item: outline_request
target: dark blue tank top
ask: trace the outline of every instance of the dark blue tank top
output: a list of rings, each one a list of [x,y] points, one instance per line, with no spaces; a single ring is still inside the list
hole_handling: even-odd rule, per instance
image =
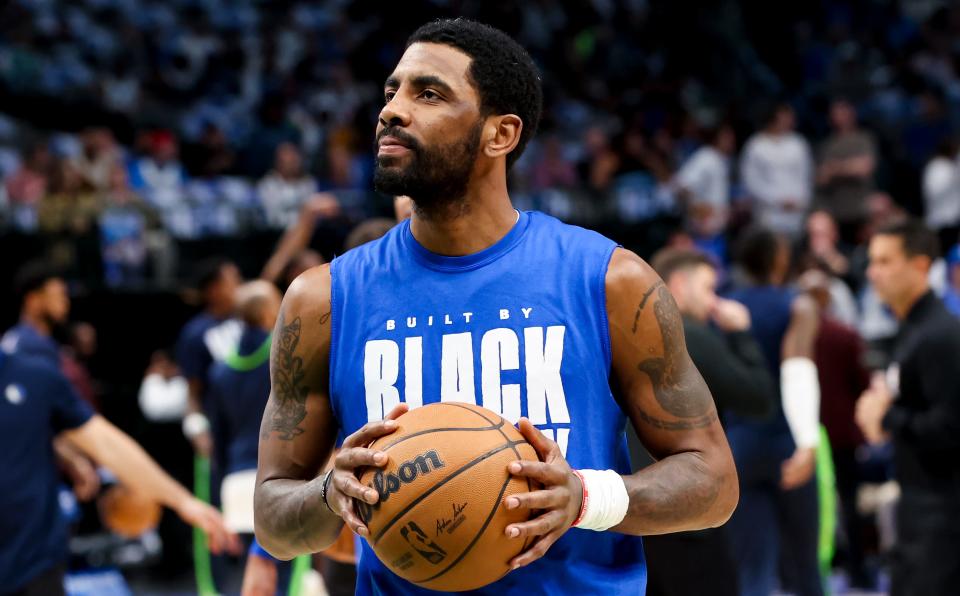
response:
[[[605,275],[615,244],[599,234],[565,224],[539,212],[522,212],[512,230],[493,246],[469,256],[447,257],[429,252],[414,239],[408,222],[401,223],[381,239],[348,252],[331,263],[332,336],[330,358],[330,398],[343,438],[369,421],[380,419],[402,400],[413,407],[440,401],[473,403],[487,407],[513,422],[525,415],[548,436],[557,441],[573,468],[613,469],[625,474],[631,472],[624,433],[626,421],[608,385],[611,360],[605,302]],[[572,529],[555,543],[544,558],[512,573],[474,594],[643,594],[647,573],[640,538],[620,534]],[[362,540],[356,594],[431,594],[391,573]]]
[[[733,291],[728,297],[745,305],[751,314],[751,332],[764,354],[777,390],[776,413],[768,420],[759,422],[730,414],[724,418],[728,438],[742,484],[779,484],[781,463],[793,453],[795,446],[780,405],[779,388],[782,340],[789,326],[792,314],[792,303],[795,297],[793,290],[776,286],[767,285],[740,288]]]

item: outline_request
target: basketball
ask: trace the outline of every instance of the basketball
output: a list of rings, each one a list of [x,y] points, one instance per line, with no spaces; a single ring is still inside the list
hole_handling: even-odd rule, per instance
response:
[[[159,522],[162,512],[159,504],[121,484],[117,484],[106,491],[98,500],[98,508],[102,522],[110,531],[127,538],[135,538],[156,527]]]
[[[506,538],[505,529],[508,524],[529,520],[531,511],[523,508],[508,511],[502,502],[506,496],[532,490],[526,479],[510,476],[506,466],[517,459],[538,460],[536,452],[515,427],[494,412],[478,406],[458,403],[438,403],[415,409],[399,417],[397,431],[374,442],[370,447],[387,452],[389,460],[385,468],[367,468],[361,475],[361,483],[378,491],[380,499],[376,505],[357,502],[358,513],[370,530],[367,540],[380,560],[396,574],[421,587],[441,591],[461,591],[475,589],[496,581],[510,570],[508,562],[525,548],[526,540]]]

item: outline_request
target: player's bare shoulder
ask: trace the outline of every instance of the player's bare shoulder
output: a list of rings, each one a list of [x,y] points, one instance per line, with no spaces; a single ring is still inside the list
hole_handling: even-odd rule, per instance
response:
[[[624,330],[631,335],[643,334],[644,329],[641,315],[651,301],[657,302],[660,297],[672,299],[664,283],[650,265],[634,253],[618,247],[611,257],[606,274],[605,283],[607,311],[612,334]]]
[[[274,335],[275,354],[295,356],[300,351],[306,357],[310,357],[311,370],[319,365],[326,369],[326,362],[329,351],[331,314],[331,278],[329,264],[325,264],[310,269],[299,275],[289,287],[284,297]]]

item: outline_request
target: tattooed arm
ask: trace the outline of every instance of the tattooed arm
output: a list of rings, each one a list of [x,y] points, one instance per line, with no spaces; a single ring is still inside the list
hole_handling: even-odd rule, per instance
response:
[[[630,501],[627,516],[614,530],[630,534],[657,534],[719,526],[729,518],[738,500],[738,485],[735,467],[708,388],[687,353],[680,314],[669,291],[653,270],[637,256],[625,250],[617,249],[609,266],[606,280],[607,306],[612,352],[612,380],[618,399],[644,445],[658,462],[625,478]]]
[[[341,520],[327,509],[320,498],[320,483],[318,477],[334,446],[337,429],[327,394],[330,333],[330,276],[328,266],[322,266],[308,271],[295,280],[286,293],[274,332],[270,359],[271,379],[271,394],[263,415],[259,448],[257,485],[255,495],[255,526],[257,539],[264,548],[279,558],[288,559],[302,553],[319,551],[334,541],[341,526]]]
[[[328,393],[331,303],[329,265],[308,270],[292,283],[284,298],[275,330],[271,353],[271,394],[263,415],[259,448],[257,485],[254,497],[255,531],[259,543],[277,558],[290,559],[301,554],[319,552],[334,542],[344,522],[356,533],[367,536],[368,530],[355,513],[354,499],[375,504],[379,497],[375,490],[361,485],[355,473],[358,467],[387,465],[388,455],[365,447],[375,439],[397,429],[395,418],[407,410],[405,404],[396,407],[384,420],[369,423],[345,438],[335,457],[327,482],[327,507],[321,496],[326,474],[319,475],[334,446],[338,425],[332,411]]]

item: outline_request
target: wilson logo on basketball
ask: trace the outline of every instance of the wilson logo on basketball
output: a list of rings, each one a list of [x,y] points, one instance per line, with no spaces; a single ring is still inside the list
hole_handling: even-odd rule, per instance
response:
[[[357,501],[358,514],[364,522],[369,522],[372,518],[374,511],[379,509],[380,504],[386,502],[392,494],[399,492],[403,485],[414,482],[422,474],[427,474],[434,470],[446,466],[434,449],[419,455],[415,458],[401,464],[395,472],[385,473],[381,470],[376,471],[370,487],[375,489],[379,496],[378,503],[372,506],[363,502]]]

